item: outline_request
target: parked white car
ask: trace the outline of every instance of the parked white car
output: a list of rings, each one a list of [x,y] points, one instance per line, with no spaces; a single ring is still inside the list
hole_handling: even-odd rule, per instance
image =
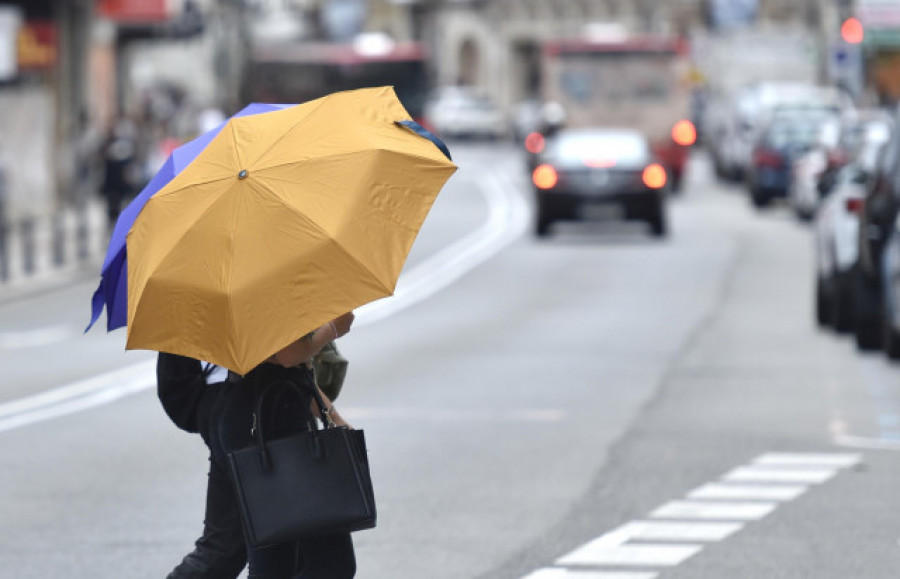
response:
[[[850,331],[853,323],[853,277],[859,255],[859,214],[862,210],[869,182],[874,174],[880,152],[891,136],[889,125],[870,124],[857,150],[851,152],[854,156],[852,161],[838,171],[836,181],[830,192],[820,204],[815,217],[815,239],[817,272],[816,289],[816,314],[818,323],[823,326],[830,326],[840,332]]]
[[[798,218],[805,221],[812,219],[820,203],[823,191],[820,187],[820,179],[835,157],[840,135],[840,123],[836,116],[825,121],[820,129],[819,138],[811,149],[793,161],[791,183],[788,189],[790,202]]]
[[[467,138],[498,139],[506,137],[509,131],[509,124],[507,118],[495,103],[482,92],[473,87],[464,87],[450,86],[437,89],[426,102],[423,111],[426,123],[438,136],[446,138]]]

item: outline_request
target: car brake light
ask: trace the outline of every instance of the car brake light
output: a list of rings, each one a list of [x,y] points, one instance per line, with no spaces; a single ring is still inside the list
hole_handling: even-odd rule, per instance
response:
[[[847,198],[846,201],[846,211],[853,213],[861,213],[864,205],[864,199],[860,198]]]
[[[532,154],[537,154],[543,151],[545,146],[545,138],[541,133],[533,132],[526,136],[524,144],[527,151]]]
[[[671,131],[671,136],[674,142],[683,146],[692,146],[696,141],[697,135],[695,126],[690,120],[682,119],[675,123]]]
[[[827,155],[827,167],[831,169],[838,168],[846,164],[847,162],[847,156],[845,153],[838,151],[830,151]]]
[[[666,169],[657,163],[653,163],[645,168],[642,174],[642,182],[648,187],[654,189],[659,189],[665,186],[667,181]]]
[[[587,158],[583,159],[584,165],[591,168],[613,168],[616,164],[616,159],[612,158],[607,158],[600,157],[596,158]]]
[[[532,177],[534,185],[540,189],[546,190],[551,189],[558,183],[558,174],[555,168],[547,164],[542,164],[533,171]]]
[[[753,152],[753,161],[756,166],[778,168],[782,166],[783,162],[782,156],[776,152],[760,149]]]

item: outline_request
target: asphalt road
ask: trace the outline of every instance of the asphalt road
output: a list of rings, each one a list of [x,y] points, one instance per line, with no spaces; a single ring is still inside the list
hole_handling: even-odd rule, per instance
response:
[[[367,431],[379,510],[379,528],[355,535],[361,579],[552,579],[889,578],[900,566],[898,369],[876,355],[859,355],[848,340],[815,329],[812,316],[812,242],[810,232],[780,207],[757,214],[739,189],[714,183],[701,155],[696,158],[683,193],[671,200],[671,237],[655,241],[638,225],[563,225],[549,241],[532,239],[522,161],[511,147],[459,144],[452,149],[461,169],[441,195],[408,261],[409,292],[391,306],[370,309],[341,345],[352,366],[339,406],[353,423]],[[161,579],[190,548],[201,527],[207,453],[198,437],[180,432],[166,420],[150,388],[151,353],[123,351],[123,332],[82,334],[95,279],[87,275],[28,291],[0,295],[0,558],[0,579]]]

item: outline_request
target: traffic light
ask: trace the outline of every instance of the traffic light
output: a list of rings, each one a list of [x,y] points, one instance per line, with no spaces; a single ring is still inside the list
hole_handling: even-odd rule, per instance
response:
[[[841,26],[841,36],[843,40],[849,44],[858,44],[862,42],[864,38],[864,29],[862,23],[856,18],[851,17],[844,21]]]

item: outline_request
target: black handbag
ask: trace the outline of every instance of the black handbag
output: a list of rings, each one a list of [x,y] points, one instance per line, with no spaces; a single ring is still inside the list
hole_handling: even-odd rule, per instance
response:
[[[292,542],[311,537],[352,532],[372,528],[376,526],[376,509],[363,431],[335,426],[325,411],[324,403],[316,389],[281,380],[268,386],[259,396],[254,417],[256,443],[227,455],[248,544],[255,546]],[[283,391],[289,387],[303,396],[304,388],[314,397],[318,406],[323,427],[318,429],[314,423],[309,430],[271,440],[266,438],[263,426],[268,423],[263,415],[267,398],[274,392]]]

